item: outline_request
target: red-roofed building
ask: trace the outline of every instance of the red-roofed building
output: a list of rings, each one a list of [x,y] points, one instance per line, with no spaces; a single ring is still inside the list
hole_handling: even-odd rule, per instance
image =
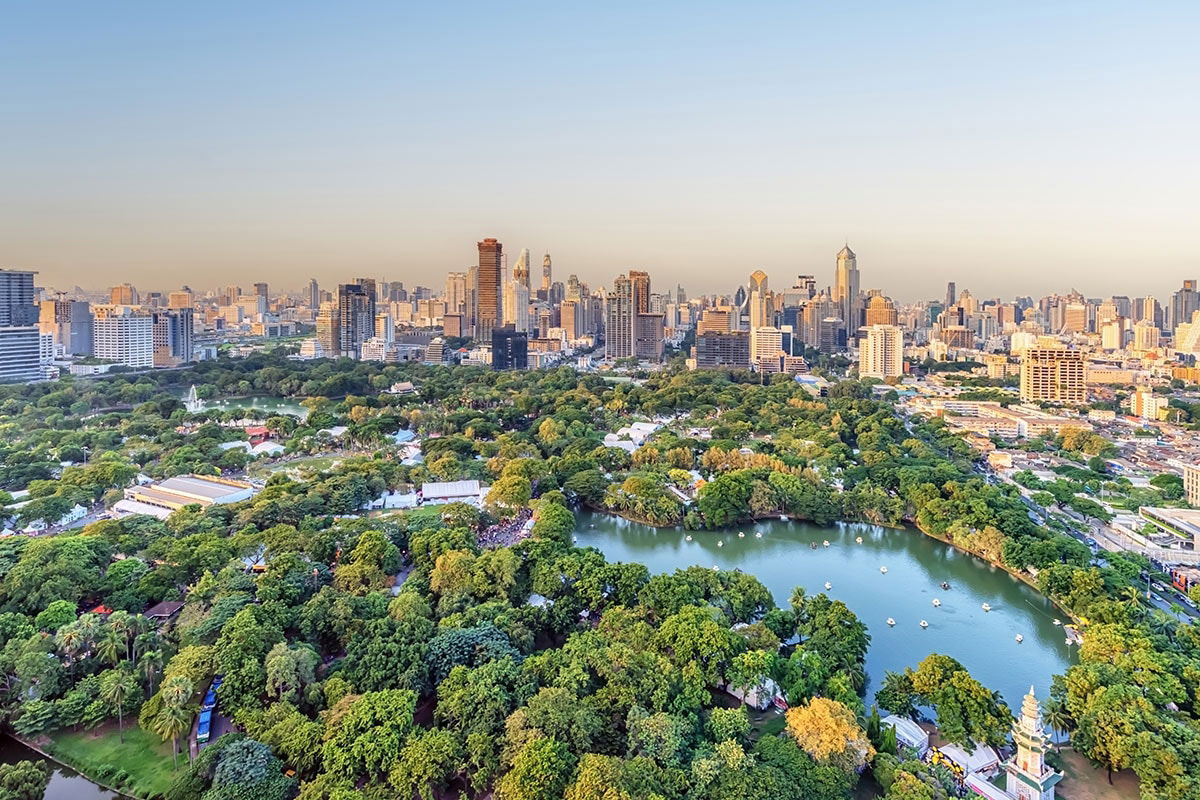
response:
[[[271,438],[271,432],[266,426],[248,426],[243,429],[248,437],[250,445],[257,445]]]

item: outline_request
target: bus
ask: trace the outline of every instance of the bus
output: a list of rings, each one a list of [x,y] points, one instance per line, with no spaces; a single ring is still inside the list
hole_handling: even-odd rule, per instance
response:
[[[199,721],[197,731],[197,743],[201,744],[208,743],[210,736],[212,710],[202,710],[199,717]]]

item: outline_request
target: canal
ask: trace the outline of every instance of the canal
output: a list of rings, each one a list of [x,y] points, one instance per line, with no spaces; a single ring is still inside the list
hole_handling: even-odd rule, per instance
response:
[[[40,754],[8,736],[0,736],[0,763],[14,763],[20,761],[35,761],[48,763],[52,771],[49,783],[43,796],[43,800],[118,800],[122,795],[102,788],[76,772],[46,759]]]
[[[873,640],[865,662],[869,677],[868,702],[887,670],[900,671],[935,651],[957,658],[983,685],[1000,692],[1014,711],[1032,684],[1045,700],[1052,675],[1062,673],[1077,656],[1054,620],[1063,614],[1036,591],[999,569],[911,529],[899,530],[864,524],[839,524],[830,528],[795,522],[765,521],[722,532],[657,529],[608,515],[583,511],[578,514],[577,545],[597,547],[611,561],[640,562],[656,574],[695,565],[739,570],[756,576],[773,594],[778,605],[785,606],[793,588],[802,585],[810,595],[823,592],[845,603],[868,627]],[[950,583],[950,590],[940,588],[943,581]]]

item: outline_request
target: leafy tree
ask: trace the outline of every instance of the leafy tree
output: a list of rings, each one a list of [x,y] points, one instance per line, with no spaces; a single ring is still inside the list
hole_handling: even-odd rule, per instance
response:
[[[42,800],[52,772],[46,763],[26,760],[13,763],[0,764],[0,796],[6,800]]]
[[[512,768],[501,778],[496,787],[496,800],[557,800],[563,797],[574,766],[569,750],[565,744],[548,738],[535,738],[525,745],[513,760]]]
[[[786,715],[788,732],[805,751],[817,762],[833,764],[849,773],[855,771],[872,758],[875,752],[864,730],[859,726],[853,711],[837,701],[821,698],[814,698],[806,704],[789,709]]]
[[[345,710],[330,723],[323,750],[323,759],[327,771],[350,782],[364,778],[375,780],[385,777],[396,762],[413,728],[413,715],[416,704],[416,694],[407,690],[387,690],[342,698]]]

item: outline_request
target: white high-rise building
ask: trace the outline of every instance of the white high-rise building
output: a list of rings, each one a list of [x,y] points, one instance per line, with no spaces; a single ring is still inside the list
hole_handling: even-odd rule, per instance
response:
[[[448,313],[460,313],[464,309],[467,297],[467,276],[465,272],[451,272],[447,274],[446,287],[446,305]]]
[[[873,325],[868,327],[860,349],[859,376],[882,379],[903,376],[903,329],[895,325]]]
[[[1134,335],[1133,350],[1140,352],[1144,352],[1158,349],[1160,338],[1160,332],[1157,326],[1148,320],[1143,320],[1135,324],[1133,330]]]
[[[118,305],[99,305],[93,307],[93,347],[96,358],[111,360],[123,365],[136,368],[147,368],[154,366],[154,350],[153,319],[149,312],[137,307]]]
[[[520,252],[515,266],[512,272],[512,279],[521,282],[528,291],[530,284],[530,274],[529,269],[530,253],[527,248],[523,248]]]
[[[758,329],[770,327],[769,308],[768,276],[761,270],[757,270],[751,274],[749,282],[748,309],[752,357],[755,351]]]
[[[774,327],[760,327],[751,330],[751,358],[753,364],[758,364],[761,359],[778,359],[780,353],[783,349],[783,335],[781,329]]]
[[[529,312],[530,300],[530,291],[527,282],[528,274],[525,283],[516,276],[506,284],[503,301],[504,324],[513,324],[517,332],[530,332],[530,316]],[[527,255],[527,251],[523,251],[523,255]]]

